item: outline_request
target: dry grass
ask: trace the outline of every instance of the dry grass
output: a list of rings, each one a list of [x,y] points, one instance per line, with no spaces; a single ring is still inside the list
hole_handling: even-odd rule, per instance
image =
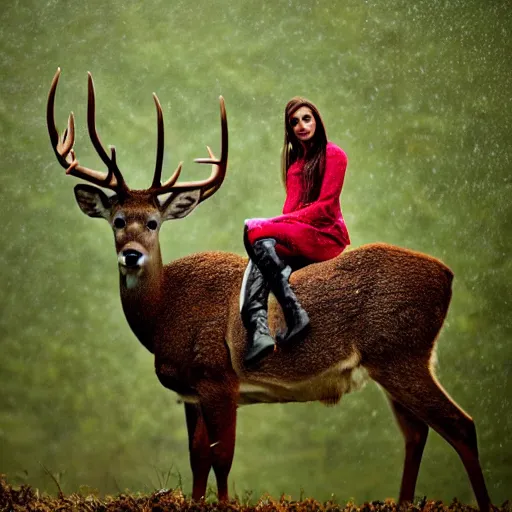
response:
[[[418,503],[400,507],[392,500],[369,502],[359,506],[350,502],[344,505],[331,502],[322,503],[312,499],[294,501],[283,495],[278,501],[269,496],[264,496],[254,505],[243,505],[235,501],[224,503],[194,502],[186,498],[180,490],[157,491],[150,495],[134,494],[121,494],[117,496],[107,496],[101,499],[92,495],[71,494],[66,496],[61,492],[55,497],[40,492],[27,485],[15,486],[9,485],[4,476],[0,474],[0,512],[36,511],[41,512],[67,511],[72,512],[119,512],[124,511],[153,512],[176,511],[205,512],[218,511],[258,512],[400,512],[438,512],[447,511],[458,512],[475,511],[475,508],[464,505],[455,500],[447,506],[439,501],[420,500]],[[512,512],[511,504],[507,501],[495,511]]]

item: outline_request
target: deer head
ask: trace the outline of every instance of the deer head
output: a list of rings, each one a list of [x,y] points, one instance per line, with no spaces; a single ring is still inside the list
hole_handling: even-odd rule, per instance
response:
[[[164,148],[164,128],[162,108],[156,94],[153,94],[157,112],[157,125],[158,129],[156,163],[151,187],[144,190],[133,190],[128,187],[117,164],[115,147],[110,145],[110,157],[106,152],[96,131],[95,114],[95,94],[92,76],[88,72],[88,91],[87,124],[91,142],[107,169],[107,173],[87,168],[78,163],[74,149],[75,133],[73,112],[69,115],[67,127],[61,137],[56,127],[54,116],[55,95],[61,71],[59,67],[51,84],[47,106],[47,122],[51,143],[59,163],[66,169],[66,173],[90,182],[96,186],[82,184],[76,185],[74,191],[77,202],[82,211],[89,216],[106,219],[113,229],[120,272],[128,289],[134,287],[140,276],[149,271],[159,271],[162,265],[158,237],[160,227],[164,221],[184,217],[193,211],[198,204],[214,194],[220,187],[226,175],[228,150],[228,131],[224,99],[220,96],[221,126],[221,156],[218,160],[207,145],[209,158],[199,158],[194,162],[213,165],[211,175],[203,181],[177,182],[182,169],[181,162],[166,183],[161,183]],[[114,195],[107,195],[100,188],[112,190]]]

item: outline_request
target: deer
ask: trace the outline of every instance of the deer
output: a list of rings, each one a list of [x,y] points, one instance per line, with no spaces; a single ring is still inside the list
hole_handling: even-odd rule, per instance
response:
[[[337,404],[344,394],[358,389],[371,379],[383,389],[405,442],[405,455],[398,503],[412,502],[424,448],[430,428],[440,434],[457,452],[465,468],[480,511],[488,511],[492,507],[479,459],[475,421],[449,396],[435,376],[436,344],[451,301],[453,273],[442,261],[426,254],[380,242],[349,249],[332,260],[311,264],[293,273],[290,282],[311,319],[311,327],[300,343],[279,348],[255,367],[245,368],[246,334],[240,318],[239,293],[247,258],[233,253],[215,251],[195,253],[163,265],[158,231],[165,221],[183,218],[219,190],[226,176],[228,155],[228,128],[224,98],[220,97],[221,133],[220,159],[207,147],[209,158],[198,158],[194,162],[212,165],[209,178],[197,181],[178,181],[182,168],[182,161],[167,181],[161,182],[164,148],[164,128],[162,108],[157,96],[153,94],[157,115],[156,163],[151,187],[142,191],[129,188],[117,164],[114,145],[108,155],[96,131],[95,90],[92,75],[88,73],[87,127],[91,141],[107,172],[84,167],[78,161],[74,150],[75,118],[71,111],[65,131],[60,135],[55,123],[54,104],[61,68],[56,69],[47,100],[47,124],[52,147],[60,165],[71,175],[89,183],[75,184],[74,193],[79,207],[88,217],[106,219],[113,231],[118,265],[121,305],[129,326],[142,345],[154,355],[155,373],[161,384],[178,395],[184,404],[192,477],[192,500],[201,500],[205,496],[210,470],[215,472],[218,501],[228,501],[228,477],[234,457],[237,407],[249,404],[319,401],[327,405]],[[276,300],[269,300],[269,327],[273,333],[285,327],[285,320]]]

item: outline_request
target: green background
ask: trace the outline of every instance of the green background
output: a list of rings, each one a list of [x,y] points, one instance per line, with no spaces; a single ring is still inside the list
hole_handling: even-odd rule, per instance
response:
[[[151,92],[158,92],[166,122],[166,177],[184,159],[183,180],[204,177],[210,170],[192,163],[193,158],[206,155],[204,144],[219,148],[218,95],[224,95],[228,111],[230,144],[228,176],[221,190],[186,219],[164,226],[161,239],[165,262],[196,251],[225,250],[243,254],[242,229],[244,218],[278,215],[284,198],[279,173],[283,105],[294,95],[305,95],[320,107],[331,140],[344,148],[350,159],[341,203],[354,246],[381,240],[441,257],[455,272],[453,303],[438,345],[438,376],[448,391],[476,420],[483,470],[495,504],[511,498],[512,466],[511,363],[511,163],[512,19],[509,1],[377,0],[147,1],[24,0],[2,3],[0,31],[0,209],[2,232],[0,255],[0,470],[13,482],[26,482],[54,492],[56,488],[41,465],[56,475],[66,493],[85,485],[102,493],[151,489],[182,483],[187,494],[192,489],[182,404],[155,379],[152,358],[129,331],[120,306],[115,252],[108,225],[84,217],[74,202],[72,187],[78,180],[65,176],[50,147],[44,115],[48,87],[58,65],[63,69],[57,100],[57,124],[62,129],[70,109],[77,115],[77,153],[84,165],[103,169],[85,133],[86,71],[93,72],[97,94],[97,125],[104,144],[116,144],[119,164],[132,188],[149,187],[155,160],[156,124]],[[398,496],[404,444],[382,393],[372,382],[361,392],[344,397],[339,407],[327,408],[320,404],[264,405],[240,409],[237,447],[230,482],[231,492],[299,496],[301,491],[318,499],[363,500]],[[430,433],[416,493],[438,499],[474,502],[469,482],[456,453],[436,433]]]

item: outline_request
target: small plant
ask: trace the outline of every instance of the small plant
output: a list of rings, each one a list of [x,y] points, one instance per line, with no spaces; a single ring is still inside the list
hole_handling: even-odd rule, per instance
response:
[[[152,485],[152,488],[161,491],[168,491],[171,487],[171,483],[173,480],[177,481],[177,485],[173,487],[176,489],[183,490],[183,483],[182,476],[178,469],[174,470],[174,466],[175,465],[171,464],[170,468],[166,470],[162,470],[155,465],[152,466],[155,472],[157,480],[157,485]]]

